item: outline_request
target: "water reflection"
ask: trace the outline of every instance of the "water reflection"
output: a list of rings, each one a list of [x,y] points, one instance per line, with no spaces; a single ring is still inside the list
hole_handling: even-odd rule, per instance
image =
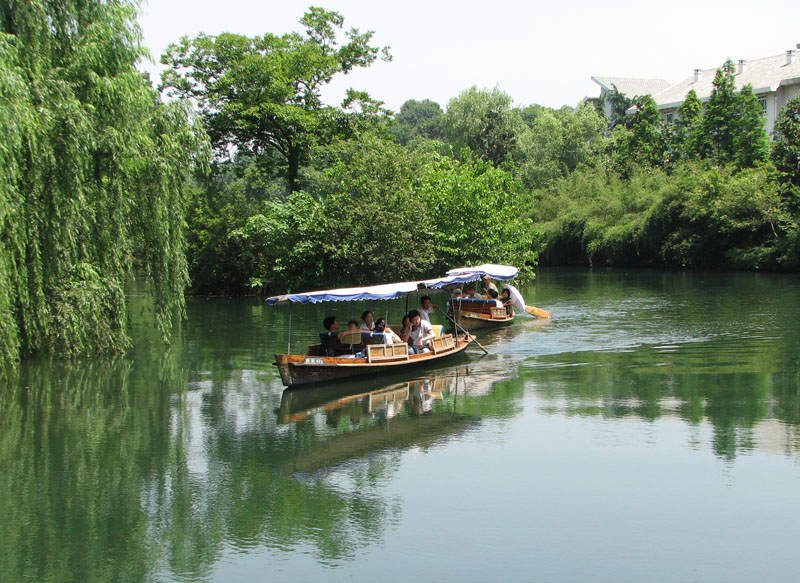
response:
[[[130,360],[96,361],[77,368],[66,363],[43,364],[21,371],[17,390],[1,392],[3,416],[0,422],[1,499],[7,511],[1,525],[0,581],[148,581],[161,572],[182,580],[207,580],[216,564],[229,550],[268,549],[275,553],[309,552],[321,562],[332,564],[351,559],[360,548],[381,543],[386,528],[403,512],[399,501],[385,498],[380,489],[394,473],[401,452],[410,448],[426,450],[480,424],[480,410],[460,411],[457,403],[469,389],[469,367],[456,367],[371,390],[358,386],[284,391],[272,421],[266,416],[258,375],[240,371],[226,381],[180,367],[172,356],[156,367],[142,368]],[[165,378],[164,390],[152,390]]]
[[[773,353],[763,339],[724,337],[704,342],[651,347],[646,346],[621,350],[572,353],[541,357],[521,370],[522,377],[533,386],[542,400],[542,410],[550,414],[617,419],[635,418],[647,423],[666,418],[680,418],[690,429],[706,425],[711,429],[711,439],[695,443],[695,447],[709,448],[719,457],[728,460],[757,448],[768,451],[780,450],[786,454],[796,456],[800,451],[800,377],[795,371],[784,370],[777,342]]]
[[[479,338],[492,354],[472,353],[462,364],[430,371],[419,377],[390,376],[284,391],[270,357],[287,343],[287,314],[246,300],[193,300],[170,350],[165,354],[152,329],[137,328],[139,352],[128,359],[25,363],[11,382],[0,388],[0,581],[129,581],[257,579],[262,573],[306,568],[307,579],[337,573],[353,579],[354,571],[308,571],[308,566],[361,565],[372,549],[376,566],[390,549],[420,538],[432,512],[454,537],[438,539],[450,560],[467,562],[482,555],[484,538],[466,536],[482,528],[492,512],[503,518],[492,525],[496,540],[522,540],[525,548],[548,548],[539,560],[574,553],[594,566],[592,551],[577,552],[572,543],[588,527],[584,517],[595,511],[595,493],[583,490],[587,465],[594,469],[593,482],[608,483],[607,500],[647,500],[638,512],[692,503],[698,517],[719,508],[718,521],[751,507],[761,490],[741,485],[729,507],[718,503],[733,491],[716,488],[714,462],[756,461],[788,476],[800,450],[800,314],[786,308],[800,304],[800,287],[776,278],[714,278],[712,287],[682,274],[624,277],[578,273],[538,287],[531,300],[557,312],[552,322],[523,321]],[[668,491],[659,499],[652,483],[638,481],[644,462],[650,471],[683,472],[684,497]],[[446,498],[406,498],[404,487],[416,486],[420,467],[431,473],[419,481],[452,482]],[[680,541],[693,516],[676,515],[674,526],[661,524],[657,513],[643,523],[664,540]],[[298,328],[315,330],[326,311],[316,306],[294,312]],[[550,554],[551,532],[534,537],[539,524],[563,528],[563,545]],[[769,520],[795,528],[789,504]],[[610,512],[601,527],[619,525],[617,536],[625,536],[627,514],[615,522]],[[630,452],[642,435],[663,449]],[[230,577],[230,568],[251,559],[253,571]],[[530,567],[527,551],[517,556],[507,547],[512,564]],[[444,562],[435,556],[419,566],[427,571]],[[456,511],[446,503],[460,495],[463,503]],[[560,504],[527,505],[530,500],[555,500]],[[752,555],[766,555],[756,539]],[[537,496],[514,489],[521,483]],[[600,539],[587,536],[589,549]],[[472,481],[456,484],[466,472]],[[477,505],[471,490],[482,492]]]
[[[293,423],[302,425],[298,430],[305,430],[304,424],[318,429],[319,438],[294,451],[294,458],[282,470],[289,473],[309,473],[332,467],[377,453],[414,447],[426,449],[441,441],[477,426],[480,417],[457,412],[458,399],[468,391],[468,366],[441,369],[422,377],[394,383],[375,389],[373,380],[306,388],[287,389],[283,392],[280,406],[276,411],[279,424]]]

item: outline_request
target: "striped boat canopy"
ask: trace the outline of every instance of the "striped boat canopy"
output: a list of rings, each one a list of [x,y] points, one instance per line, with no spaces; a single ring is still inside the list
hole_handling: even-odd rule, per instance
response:
[[[513,266],[494,264],[484,264],[479,266],[458,268],[447,271],[448,276],[458,276],[471,274],[475,276],[473,279],[478,279],[486,275],[494,279],[501,280],[511,280],[518,276],[518,269]]]

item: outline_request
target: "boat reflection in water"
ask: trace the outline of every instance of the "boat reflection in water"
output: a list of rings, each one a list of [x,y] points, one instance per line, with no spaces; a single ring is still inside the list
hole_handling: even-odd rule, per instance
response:
[[[287,389],[283,392],[280,406],[276,411],[279,424],[297,427],[297,431],[306,434],[309,430],[316,435],[313,445],[307,441],[298,444],[291,462],[282,469],[287,473],[308,473],[328,468],[378,452],[418,447],[425,449],[433,445],[477,426],[480,418],[456,412],[457,401],[466,391],[466,366],[438,370],[411,380],[393,383],[374,389],[375,382],[364,381],[299,389]]]

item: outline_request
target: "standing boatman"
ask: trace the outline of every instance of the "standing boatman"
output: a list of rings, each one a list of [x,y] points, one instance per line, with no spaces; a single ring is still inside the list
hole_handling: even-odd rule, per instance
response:
[[[488,296],[489,290],[494,290],[499,296],[499,291],[496,285],[492,281],[490,276],[487,273],[484,277],[484,293]]]

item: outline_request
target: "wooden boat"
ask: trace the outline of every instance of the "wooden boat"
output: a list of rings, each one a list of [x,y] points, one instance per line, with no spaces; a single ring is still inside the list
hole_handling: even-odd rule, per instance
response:
[[[391,344],[384,341],[383,335],[376,335],[357,333],[357,338],[331,338],[343,346],[332,351],[335,356],[328,356],[330,347],[325,345],[325,333],[321,334],[321,343],[309,346],[305,354],[291,354],[291,315],[290,311],[289,330],[289,345],[285,354],[276,354],[275,359],[284,385],[289,387],[336,380],[422,366],[462,353],[475,339],[467,333],[447,333],[436,336],[430,342],[430,352],[419,354],[410,354],[408,345],[404,343]],[[313,303],[329,301],[352,301],[397,299],[416,293],[424,293],[430,289],[439,289],[468,280],[458,276],[450,276],[442,278],[355,288],[344,288],[275,296],[267,299],[268,306],[288,302],[290,306],[294,303]]]
[[[463,296],[459,298],[449,298],[448,303],[448,315],[456,330],[469,331],[503,327],[513,322],[516,316],[514,309],[507,311],[505,307],[499,306],[493,299],[475,298],[470,298]],[[456,268],[448,271],[447,276],[463,278],[472,278],[468,281],[475,281],[485,276],[502,281],[504,287],[509,290],[513,307],[521,313],[523,312],[535,317],[551,318],[552,314],[546,310],[526,305],[522,296],[518,289],[507,281],[515,278],[518,274],[517,268],[512,266],[495,264],[484,264],[479,266]]]
[[[455,330],[469,331],[496,328],[508,325],[514,321],[514,314],[513,309],[510,313],[494,299],[462,297],[449,299],[447,312]],[[452,269],[447,272],[448,276],[468,277],[474,282],[485,276],[502,281],[508,287],[507,281],[515,278],[518,274],[517,268],[512,266],[495,264],[485,264],[477,266]]]
[[[497,307],[495,300],[481,299],[451,298],[448,301],[448,314],[455,320],[456,326],[468,331],[489,328],[494,328],[507,325],[514,321],[514,314],[508,314],[505,307]]]
[[[472,341],[472,337],[466,334],[453,334],[447,333],[432,339],[431,344],[431,352],[420,354],[409,354],[408,345],[404,343],[392,344],[381,343],[367,344],[354,355],[325,356],[321,344],[311,345],[305,355],[289,354],[275,354],[276,362],[284,385],[288,387],[349,378],[364,375],[379,374],[400,369],[425,365],[463,352]]]

